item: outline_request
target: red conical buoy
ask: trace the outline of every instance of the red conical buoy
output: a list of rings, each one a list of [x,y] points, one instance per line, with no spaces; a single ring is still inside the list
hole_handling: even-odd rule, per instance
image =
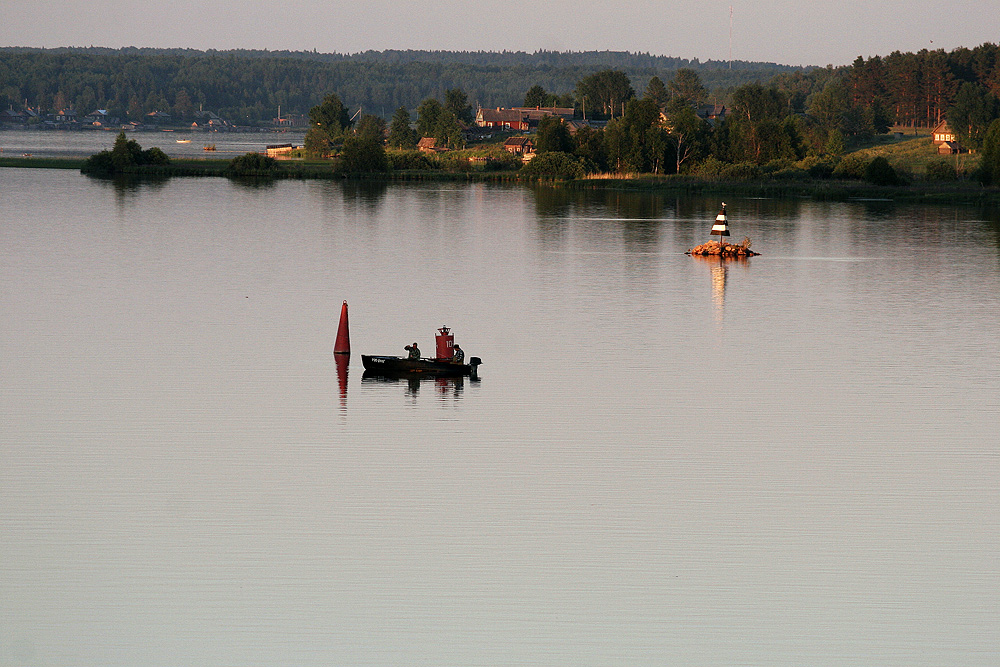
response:
[[[348,355],[351,353],[349,336],[348,315],[348,305],[345,299],[343,303],[338,331],[334,351],[335,354],[344,354]]]

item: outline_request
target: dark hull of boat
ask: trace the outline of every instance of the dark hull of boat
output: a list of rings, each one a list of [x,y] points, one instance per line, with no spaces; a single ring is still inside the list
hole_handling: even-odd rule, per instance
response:
[[[366,374],[379,375],[389,377],[408,377],[412,376],[437,377],[445,377],[476,376],[479,359],[474,356],[472,364],[463,364],[427,359],[412,360],[407,358],[387,356],[361,355]]]

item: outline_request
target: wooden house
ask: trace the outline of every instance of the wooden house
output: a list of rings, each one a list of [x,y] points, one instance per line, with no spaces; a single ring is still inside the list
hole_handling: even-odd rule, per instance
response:
[[[544,118],[549,117],[555,117],[566,121],[573,120],[575,113],[574,109],[570,107],[566,108],[556,107],[515,107],[511,110],[527,114],[529,126],[533,128],[538,126],[539,122]]]
[[[502,108],[490,109],[480,108],[477,113],[475,123],[480,127],[494,128],[498,130],[525,131],[530,130],[530,122],[527,112]]]
[[[947,120],[941,120],[932,130],[932,140],[937,149],[938,154],[945,155],[961,153],[962,148],[958,141],[958,137],[949,125]]]
[[[946,142],[957,142],[957,137],[953,130],[950,127],[947,120],[942,120],[932,129],[932,140],[935,145],[939,145]]]
[[[105,109],[97,109],[84,117],[85,121],[96,127],[100,127],[112,125],[117,125],[121,122],[119,116],[113,112]]]
[[[725,105],[711,104],[699,106],[696,113],[699,117],[713,125],[720,123],[724,120],[727,112]]]
[[[962,153],[962,149],[959,143],[952,141],[944,141],[938,144],[937,151],[939,155],[950,155]]]
[[[10,109],[0,112],[0,123],[21,124],[25,124],[28,119],[28,115],[22,112]]]
[[[506,139],[503,145],[504,149],[513,154],[524,155],[534,153],[535,146],[532,140],[528,137],[511,137]]]
[[[417,149],[422,152],[429,153],[434,153],[448,151],[447,147],[439,144],[438,139],[431,137],[422,137],[417,144]]]

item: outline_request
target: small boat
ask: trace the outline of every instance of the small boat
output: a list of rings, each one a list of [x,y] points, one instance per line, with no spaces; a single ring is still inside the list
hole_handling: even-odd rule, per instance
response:
[[[191,140],[190,139],[186,139],[182,140],[178,139],[180,140],[174,140],[179,144],[187,144],[191,143]]]
[[[204,151],[216,151],[216,147],[215,144],[208,144],[210,145],[205,145],[203,148]]]
[[[362,360],[365,370],[365,375],[389,377],[453,377],[470,376],[476,379],[478,366],[482,364],[480,357],[471,357],[469,364],[464,363],[464,352],[454,344],[454,337],[447,326],[442,326],[436,333],[436,358],[368,355],[362,355]],[[419,356],[415,343],[412,347]],[[456,348],[460,352],[456,358]],[[410,350],[411,346],[405,346],[405,349]]]
[[[389,377],[414,376],[435,377],[456,377],[467,376],[476,377],[478,366],[483,363],[479,357],[472,357],[469,364],[457,363],[450,360],[444,360],[429,358],[410,359],[405,357],[389,356],[361,355],[366,375]]]

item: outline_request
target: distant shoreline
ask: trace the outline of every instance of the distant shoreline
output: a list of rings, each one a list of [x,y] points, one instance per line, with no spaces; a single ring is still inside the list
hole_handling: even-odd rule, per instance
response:
[[[693,195],[717,195],[809,199],[821,201],[877,201],[966,205],[1000,204],[1000,188],[983,186],[972,181],[894,186],[877,186],[857,181],[812,179],[798,180],[723,181],[703,180],[688,176],[641,176],[630,178],[588,178],[569,180],[553,180],[528,177],[515,172],[453,172],[422,170],[345,177],[334,173],[327,163],[282,162],[282,171],[269,180],[340,180],[390,183],[428,181],[537,185],[562,189],[635,191]],[[172,159],[170,165],[148,169],[133,177],[139,179],[158,179],[176,177],[225,177],[229,159]],[[86,158],[0,157],[0,168],[69,169],[79,170]]]

